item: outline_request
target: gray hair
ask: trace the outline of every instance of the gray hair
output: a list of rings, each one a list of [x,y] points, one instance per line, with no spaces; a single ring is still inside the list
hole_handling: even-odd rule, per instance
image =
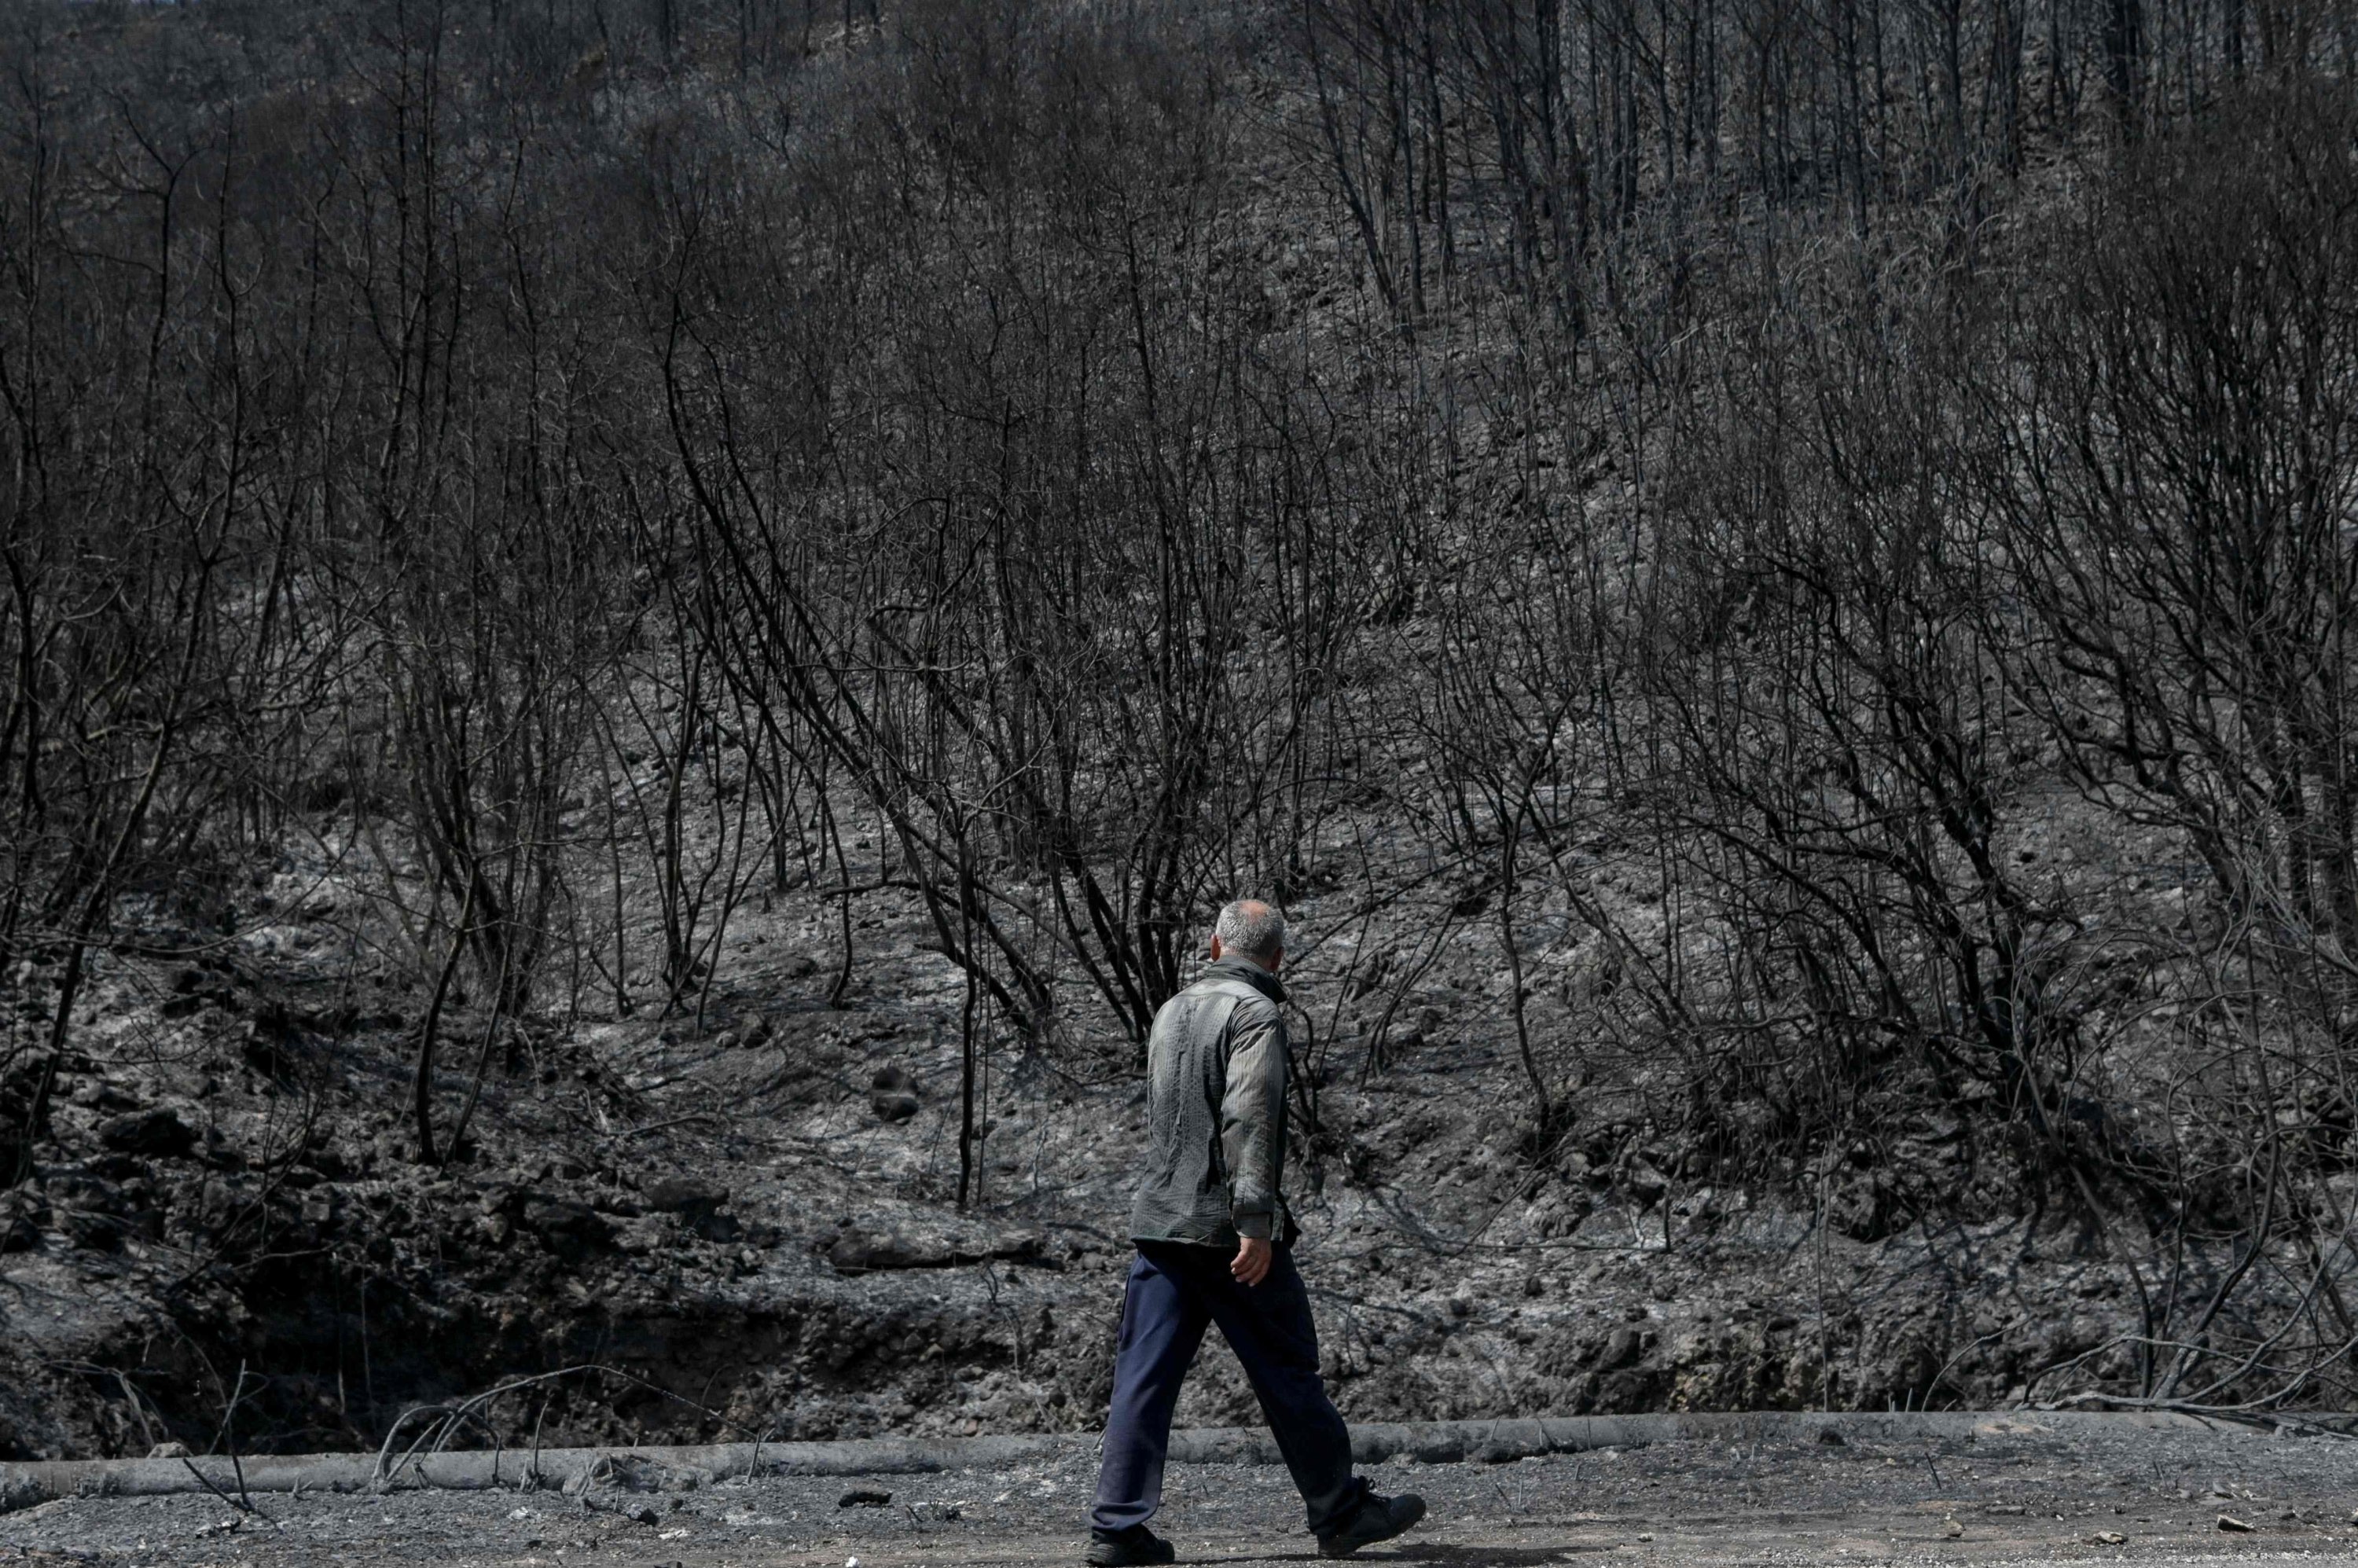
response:
[[[1265,963],[1276,957],[1283,950],[1289,933],[1284,916],[1273,906],[1258,899],[1241,899],[1226,905],[1218,914],[1214,932],[1225,951]]]

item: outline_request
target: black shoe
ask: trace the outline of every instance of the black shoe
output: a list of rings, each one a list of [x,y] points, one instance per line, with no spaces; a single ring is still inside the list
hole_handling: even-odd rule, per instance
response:
[[[1424,1517],[1426,1509],[1423,1500],[1414,1494],[1404,1494],[1389,1499],[1370,1492],[1364,1496],[1357,1511],[1341,1530],[1317,1537],[1320,1554],[1329,1558],[1346,1557],[1364,1546],[1389,1540],[1406,1532]]]
[[[1091,1568],[1129,1568],[1132,1565],[1166,1564],[1174,1563],[1176,1554],[1171,1542],[1154,1534],[1141,1523],[1117,1532],[1093,1529],[1091,1543],[1085,1557]]]

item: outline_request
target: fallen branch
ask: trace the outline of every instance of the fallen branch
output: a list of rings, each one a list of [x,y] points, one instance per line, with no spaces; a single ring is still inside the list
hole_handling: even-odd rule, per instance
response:
[[[389,1428],[381,1445],[371,1482],[373,1490],[387,1490],[425,1444],[425,1457],[439,1454],[462,1424],[471,1421],[491,1433],[494,1445],[494,1474],[503,1447],[499,1433],[481,1412],[490,1402],[508,1393],[584,1372],[620,1379],[696,1411],[725,1427],[763,1439],[770,1433],[767,1427],[758,1433],[705,1405],[623,1369],[600,1364],[581,1364],[512,1379],[455,1404],[438,1403],[413,1407],[404,1411]],[[397,1460],[391,1460],[393,1446],[400,1433],[416,1419],[441,1418],[419,1433]],[[539,1427],[535,1422],[535,1469]]]

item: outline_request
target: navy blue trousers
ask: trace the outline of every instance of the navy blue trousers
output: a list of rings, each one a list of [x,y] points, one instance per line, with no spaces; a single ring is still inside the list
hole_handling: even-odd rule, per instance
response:
[[[1228,1271],[1233,1250],[1215,1246],[1141,1240],[1128,1278],[1098,1485],[1090,1521],[1098,1530],[1117,1530],[1145,1522],[1159,1509],[1174,1409],[1207,1325],[1217,1323],[1243,1367],[1307,1510],[1309,1528],[1322,1535],[1341,1528],[1357,1508],[1366,1485],[1354,1476],[1348,1430],[1324,1390],[1310,1303],[1287,1246],[1276,1246],[1271,1269],[1259,1286],[1244,1287]]]

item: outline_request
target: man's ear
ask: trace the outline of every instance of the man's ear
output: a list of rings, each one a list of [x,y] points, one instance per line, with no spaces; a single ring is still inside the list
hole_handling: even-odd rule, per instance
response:
[[[1223,945],[1218,935],[1215,934],[1210,939],[1209,957],[1212,961],[1218,961],[1223,956]]]
[[[1280,948],[1271,956],[1266,966],[1269,971],[1273,975],[1279,970],[1284,957],[1283,949]]]

